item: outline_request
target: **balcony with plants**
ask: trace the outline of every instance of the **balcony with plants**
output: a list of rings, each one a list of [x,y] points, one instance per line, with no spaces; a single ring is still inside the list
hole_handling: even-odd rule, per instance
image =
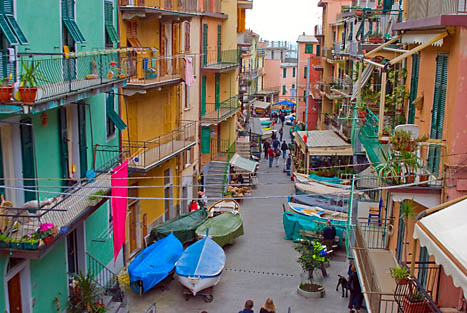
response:
[[[120,0],[120,10],[123,12],[122,19],[131,19],[135,16],[144,17],[157,17],[169,20],[175,18],[190,18],[199,12],[198,7],[198,0]]]
[[[239,67],[240,57],[239,50],[237,49],[226,50],[216,49],[210,49],[208,50],[204,50],[201,57],[201,70],[205,72],[210,72],[219,73],[226,72],[234,70]]]
[[[130,140],[123,140],[122,145],[126,151],[127,149],[131,156],[129,164],[129,169],[138,172],[146,172],[173,157],[178,155],[196,144],[196,122],[192,121],[182,121],[179,127],[168,132],[151,139],[142,141]]]
[[[150,53],[143,53],[130,56],[130,55],[122,57],[120,62],[122,67],[129,76],[127,84],[124,89],[129,90],[143,90],[167,85],[180,83],[182,80],[182,74],[184,74],[185,68],[184,55],[177,55],[168,57],[164,56],[155,57]]]
[[[112,169],[128,156],[128,152],[114,147],[95,145],[93,167],[87,171],[86,177],[78,180],[69,180],[70,186],[65,185],[61,188],[38,186],[33,183],[28,185],[26,192],[36,198],[49,197],[41,200],[31,200],[17,207],[11,202],[2,199],[0,206],[0,255],[7,255],[13,257],[38,259],[47,252],[62,238],[66,236],[75,224],[85,219],[100,207],[108,198],[111,186],[110,175]]]
[[[201,123],[206,126],[219,123],[227,119],[236,114],[239,108],[239,103],[238,96],[234,96],[224,101],[216,103],[206,103],[206,108],[203,112],[203,107],[201,114]]]
[[[19,53],[13,61],[6,52],[1,52],[0,56],[2,63],[6,65],[3,70],[3,83],[0,89],[0,108],[5,113],[36,113],[70,103],[79,101],[97,93],[101,93],[124,86],[128,78],[128,74],[119,67],[119,51],[111,50],[92,51],[75,53]]]

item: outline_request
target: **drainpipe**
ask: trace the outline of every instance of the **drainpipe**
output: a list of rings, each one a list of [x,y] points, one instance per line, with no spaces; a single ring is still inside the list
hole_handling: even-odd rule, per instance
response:
[[[202,40],[203,16],[200,16],[200,23],[199,30],[200,28],[199,37],[199,49],[198,53],[199,57],[199,65],[198,82],[199,96],[198,94],[199,102],[199,114],[198,133],[199,151],[198,150],[199,159],[198,157],[199,163],[198,169],[201,174],[201,162],[202,158],[201,145],[202,128],[201,123],[201,106],[202,84],[202,78],[201,69],[202,59],[203,57],[201,51],[202,53]],[[203,186],[205,184],[204,180],[203,182]]]
[[[306,93],[305,91],[306,97],[305,101],[306,105],[305,122],[305,128],[308,132],[308,121],[309,103],[309,95],[310,89],[309,91],[310,75],[311,57],[308,58],[307,66],[307,70],[306,89]],[[308,133],[307,134],[308,136]]]
[[[452,200],[431,208],[421,211],[417,216],[415,220],[415,224],[416,223],[421,219],[424,217],[441,210],[446,208],[457,203],[467,199],[467,195],[456,199]],[[412,255],[410,273],[411,276],[414,277],[415,265],[415,259],[417,243],[418,239],[415,239],[414,242],[412,250]]]

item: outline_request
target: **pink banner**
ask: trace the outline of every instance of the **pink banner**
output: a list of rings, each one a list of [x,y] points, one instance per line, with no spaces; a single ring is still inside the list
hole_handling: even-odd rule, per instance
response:
[[[114,254],[114,263],[115,263],[118,255],[125,241],[125,225],[126,221],[127,199],[127,188],[121,188],[128,186],[128,160],[127,160],[112,170],[111,179],[111,186],[113,223],[113,232]]]

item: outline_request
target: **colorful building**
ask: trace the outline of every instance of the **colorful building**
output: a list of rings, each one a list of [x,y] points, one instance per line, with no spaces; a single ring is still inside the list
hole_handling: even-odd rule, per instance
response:
[[[3,0],[0,5],[2,48],[1,52],[2,87],[0,135],[1,141],[0,177],[4,186],[1,191],[3,198],[0,219],[1,232],[0,265],[2,269],[0,288],[0,311],[29,313],[38,312],[54,312],[58,302],[64,310],[71,289],[72,275],[80,272],[93,274],[99,287],[115,285],[115,274],[123,264],[123,255],[121,251],[114,265],[113,245],[112,208],[106,195],[110,194],[110,170],[117,165],[126,154],[119,151],[120,131],[127,127],[118,114],[120,107],[118,89],[126,84],[127,73],[119,68],[117,5],[117,1],[71,0],[30,2],[22,0]],[[13,90],[6,87],[19,81],[25,89]],[[39,243],[30,237],[38,230],[44,239]],[[109,274],[104,280],[103,272]]]

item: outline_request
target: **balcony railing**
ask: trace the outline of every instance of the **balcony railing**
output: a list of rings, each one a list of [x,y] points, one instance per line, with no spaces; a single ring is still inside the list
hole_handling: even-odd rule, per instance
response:
[[[262,74],[262,69],[245,68],[243,69],[242,70],[242,79],[249,81],[256,79],[258,76]]]
[[[167,57],[154,57],[141,55],[135,56],[123,57],[121,60],[121,65],[129,75],[127,86],[127,88],[150,88],[171,83],[178,83],[181,79],[185,68],[184,65],[184,55],[179,55]]]
[[[337,56],[339,56],[343,54],[344,53],[344,49],[342,49],[342,42],[334,42],[333,45],[334,46],[333,49],[333,54]]]
[[[205,124],[216,124],[226,119],[235,114],[238,110],[238,96],[234,96],[220,103],[206,103],[206,112],[202,112],[201,122]]]
[[[131,7],[146,8],[157,9],[167,11],[179,12],[194,13],[198,12],[197,0],[120,0],[120,6],[124,8],[127,7]]]
[[[192,121],[185,121],[187,122],[182,122],[180,127],[169,132],[145,141],[123,140],[122,145],[131,153],[130,168],[136,171],[146,171],[154,167],[189,148],[196,143],[196,122]]]
[[[222,50],[217,49],[211,50],[203,51],[203,54],[201,58],[201,63],[202,61],[201,67],[203,70],[222,71],[234,69],[239,66],[239,62],[240,58],[238,49],[226,50]]]
[[[412,0],[407,2],[408,7],[407,10],[407,20],[411,20],[433,16],[464,13],[467,13],[467,0]]]
[[[394,296],[399,307],[399,312],[422,313],[442,313],[424,288],[419,282],[416,278],[409,277],[407,283],[403,284],[397,284],[394,294]]]
[[[257,51],[257,55],[259,56],[263,56],[265,55],[265,51],[264,48],[258,48]]]
[[[63,193],[53,196],[57,192],[57,188],[48,188],[42,187],[30,191],[38,194],[43,193],[50,199],[40,201],[40,205],[34,200],[27,203],[22,208],[6,207],[1,208],[0,219],[0,225],[3,237],[0,241],[0,250],[7,250],[8,255],[38,258],[40,254],[35,253],[39,250],[47,250],[50,245],[62,236],[67,234],[70,227],[96,210],[100,204],[108,200],[105,196],[111,191],[110,171],[124,159],[128,157],[128,151],[121,152],[118,147],[112,147],[96,145],[94,149],[94,169],[88,171],[88,177],[70,187],[62,186]],[[35,234],[43,225],[49,223],[55,228],[56,233],[47,244],[34,242],[31,238],[36,238]]]
[[[115,87],[117,83],[123,84],[127,79],[127,73],[119,69],[119,52],[115,50],[104,50],[65,54],[25,53],[18,54],[16,60],[12,60],[6,52],[0,52],[1,63],[5,65],[2,73],[5,78],[10,75],[21,79],[26,72],[32,72],[35,79],[32,86],[27,81],[27,87],[33,87],[38,89],[20,90],[21,99],[14,98],[11,89],[9,97],[4,98],[0,104],[7,105],[36,105],[53,101],[63,104],[63,101],[71,102],[80,100],[77,95],[98,89],[102,92]]]

